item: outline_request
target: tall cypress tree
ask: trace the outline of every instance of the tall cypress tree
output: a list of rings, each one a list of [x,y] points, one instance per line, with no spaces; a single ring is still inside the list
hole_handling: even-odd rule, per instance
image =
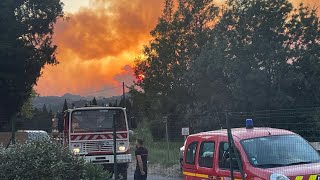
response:
[[[44,104],[42,110],[43,113],[48,113],[48,111],[46,105],[47,104]]]
[[[66,111],[68,108],[67,100],[65,99],[62,112]]]
[[[94,97],[91,103],[91,105],[98,105],[97,102],[96,98]]]

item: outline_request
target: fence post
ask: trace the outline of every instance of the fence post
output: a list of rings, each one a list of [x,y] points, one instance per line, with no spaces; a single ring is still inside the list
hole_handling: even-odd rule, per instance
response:
[[[167,154],[168,162],[170,160],[169,153],[169,147],[170,149],[169,145],[169,141],[168,126],[168,120],[166,119],[168,119],[166,115],[164,118],[164,119],[166,130],[166,136],[167,150]]]
[[[231,130],[229,119],[229,113],[226,112],[226,119],[227,131],[228,137],[229,151],[230,165],[231,175],[231,179],[234,180],[234,175],[232,161],[233,156],[234,154],[237,161],[238,166],[241,174],[241,179],[244,180],[245,180],[245,176],[243,171],[241,161],[239,155],[235,146],[234,143]]]
[[[116,180],[118,179],[117,174],[118,176],[117,171],[117,150],[116,135],[116,124],[115,115],[113,118],[113,146],[114,162],[114,179]]]

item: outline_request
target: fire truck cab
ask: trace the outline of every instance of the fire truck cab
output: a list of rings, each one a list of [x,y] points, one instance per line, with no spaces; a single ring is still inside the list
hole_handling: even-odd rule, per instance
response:
[[[98,164],[103,165],[106,170],[113,173],[114,163],[114,153],[117,153],[117,171],[123,179],[127,179],[127,171],[128,165],[131,161],[128,126],[126,112],[125,108],[119,107],[86,107],[82,108],[69,109],[65,112],[63,120],[63,143],[70,148],[70,151],[77,155],[94,164]],[[114,152],[113,144],[113,121],[115,121],[116,133],[116,146],[117,152]]]
[[[269,128],[239,128],[235,129],[231,129],[235,150],[230,152],[237,152],[240,162],[246,180],[320,180],[320,157],[317,151],[304,139],[300,136],[292,132],[286,130]],[[184,180],[196,180],[213,179],[222,180],[231,179],[231,175],[230,164],[232,164],[234,175],[234,179],[241,179],[241,175],[237,161],[233,158],[229,159],[229,147],[227,130],[217,130],[190,135],[185,142],[185,148],[183,162],[183,174]]]

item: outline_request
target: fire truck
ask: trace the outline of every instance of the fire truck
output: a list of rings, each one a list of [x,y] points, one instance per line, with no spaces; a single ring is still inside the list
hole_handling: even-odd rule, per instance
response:
[[[127,170],[128,166],[131,161],[131,157],[129,145],[129,133],[126,112],[125,108],[119,107],[84,107],[80,108],[70,109],[65,112],[63,120],[63,143],[70,148],[70,151],[74,154],[94,164],[101,164],[109,172],[113,173],[114,167],[114,153],[116,153],[117,163],[117,175],[120,175],[123,179],[127,179]],[[116,132],[116,152],[114,152],[113,130],[115,126]],[[115,125],[112,123],[115,122]]]
[[[230,179],[263,180],[320,180],[320,157],[318,152],[302,137],[290,131],[264,127],[257,128],[253,127],[252,122],[245,128],[239,128],[231,129],[231,134],[224,130],[219,130],[206,132],[190,135],[185,142],[185,146],[183,162],[183,172],[184,180],[202,180],[209,179],[226,180]],[[233,141],[230,147],[230,137],[232,137]],[[232,173],[234,177],[230,177]]]

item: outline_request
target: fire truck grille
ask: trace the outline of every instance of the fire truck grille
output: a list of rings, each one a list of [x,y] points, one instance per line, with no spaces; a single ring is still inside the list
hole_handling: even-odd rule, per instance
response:
[[[113,146],[110,144],[106,144],[102,142],[87,142],[83,143],[83,151],[88,153],[93,152],[113,152]]]

